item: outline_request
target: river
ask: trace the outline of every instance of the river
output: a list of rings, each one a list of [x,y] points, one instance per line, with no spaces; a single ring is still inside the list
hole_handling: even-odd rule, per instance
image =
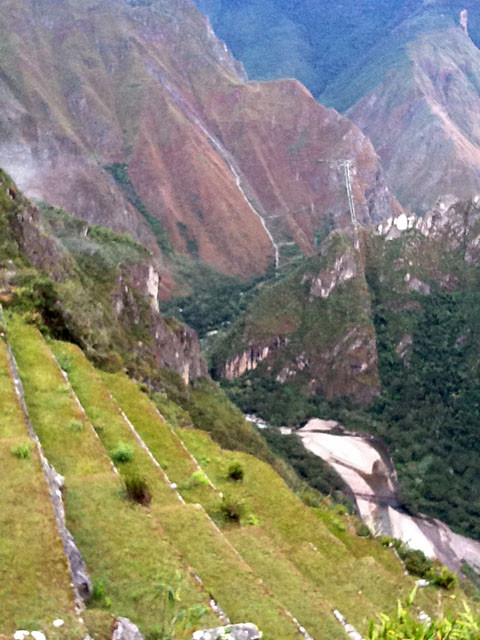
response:
[[[393,461],[386,446],[380,438],[371,435],[348,431],[337,422],[317,419],[312,419],[303,427],[295,431],[307,449],[331,465],[342,478],[349,489],[350,495],[354,500],[361,518],[375,534],[401,539],[411,548],[423,551],[427,557],[436,558],[443,564],[459,573],[462,565],[465,561],[476,570],[480,570],[480,543],[455,533],[444,522],[422,514],[411,515],[402,507],[399,484]],[[252,416],[246,418],[261,428],[269,426]],[[283,429],[282,433],[291,433],[292,429]]]

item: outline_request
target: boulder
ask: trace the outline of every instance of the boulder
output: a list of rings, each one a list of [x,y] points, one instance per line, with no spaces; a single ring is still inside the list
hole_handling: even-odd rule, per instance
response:
[[[116,620],[112,637],[112,640],[143,640],[143,637],[137,626],[128,619],[120,617],[116,619]]]

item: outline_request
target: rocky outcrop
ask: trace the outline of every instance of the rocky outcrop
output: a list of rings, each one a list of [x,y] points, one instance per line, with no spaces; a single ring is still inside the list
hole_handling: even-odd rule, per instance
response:
[[[120,617],[121,618],[116,618],[113,629],[112,640],[143,640],[143,636],[136,625],[132,623],[129,619]]]
[[[43,0],[41,11],[33,0],[19,0],[14,11],[0,3],[0,24],[4,37],[0,83],[0,164],[6,167],[28,195],[60,205],[90,222],[128,232],[158,254],[158,245],[197,256],[224,272],[245,276],[264,272],[273,261],[282,262],[290,252],[311,254],[318,234],[350,223],[343,161],[351,161],[354,198],[359,221],[367,223],[397,214],[400,207],[389,191],[371,143],[348,119],[319,105],[302,85],[292,79],[268,83],[247,82],[240,66],[213,33],[209,24],[189,0],[133,3],[121,0],[117,2],[65,3]]]
[[[359,243],[359,236],[356,231],[349,234],[334,233],[322,244],[318,256],[309,260],[294,273],[260,294],[250,309],[218,346],[213,358],[217,363],[216,370],[221,376],[232,379],[260,367],[264,374],[283,384],[293,382],[302,385],[310,394],[322,393],[329,399],[348,396],[360,404],[371,404],[379,395],[380,387],[375,329],[372,322],[370,293],[366,282],[363,251]]]
[[[238,624],[207,630],[197,631],[192,635],[192,640],[259,640],[264,636],[253,623],[247,623],[245,624]]]
[[[432,208],[423,216],[408,215],[403,214],[397,217],[388,219],[377,226],[375,232],[389,240],[401,238],[406,231],[416,231],[432,243],[439,242],[449,251],[463,250],[466,263],[473,265],[480,264],[480,195],[476,195],[471,201],[463,201],[450,194],[439,199]],[[405,277],[405,282],[409,283],[411,290],[419,290],[426,289],[423,285],[419,288],[412,285],[412,276],[408,273]],[[448,284],[448,279],[442,284]],[[399,261],[397,267],[401,265]]]
[[[106,230],[92,229],[85,221],[77,220],[60,210],[40,211],[18,191],[6,174],[0,172],[0,223],[4,228],[2,248],[6,255],[19,258],[16,262],[9,260],[3,261],[0,252],[0,293],[8,300],[22,278],[22,268],[33,266],[51,278],[56,284],[39,285],[37,314],[58,336],[77,343],[94,359],[110,358],[112,349],[124,352],[127,362],[132,356],[137,363],[150,362],[150,368],[170,368],[180,373],[186,383],[208,374],[196,333],[178,321],[163,319],[158,310],[158,298],[161,294],[162,267],[144,247],[129,238],[117,236]],[[15,190],[15,201],[8,200],[8,208],[1,198],[10,190]],[[151,378],[152,370],[142,373],[147,378]],[[99,300],[97,287],[101,288],[102,294]]]
[[[267,345],[262,346],[256,345],[245,350],[241,353],[228,360],[225,365],[223,377],[227,379],[235,379],[247,372],[255,370],[261,362],[272,356],[274,353],[288,344],[288,338],[282,337],[274,337],[272,341]]]
[[[322,271],[314,277],[306,275],[302,278],[302,285],[309,281],[310,289],[310,298],[313,299],[317,297],[328,298],[336,287],[344,283],[358,275],[357,262],[353,248],[349,247],[346,251],[337,258],[333,266]]]
[[[438,201],[434,208],[422,217],[403,213],[368,229],[357,229],[349,234],[333,233],[322,244],[316,257],[307,261],[292,274],[269,288],[265,288],[247,312],[215,349],[216,372],[231,380],[257,368],[280,383],[299,383],[312,393],[322,393],[329,399],[348,396],[359,404],[372,404],[379,395],[381,388],[378,370],[377,331],[373,321],[383,322],[386,314],[410,314],[395,324],[391,347],[407,366],[414,345],[413,324],[416,314],[422,310],[422,297],[433,296],[439,289],[448,292],[460,291],[476,280],[475,266],[480,265],[480,196],[469,202],[462,202],[452,196]],[[468,332],[455,337],[461,345],[473,340]]]

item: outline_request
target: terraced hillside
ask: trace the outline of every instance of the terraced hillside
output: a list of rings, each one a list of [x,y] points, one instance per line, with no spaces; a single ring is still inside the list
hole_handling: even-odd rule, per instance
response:
[[[12,634],[17,628],[31,627],[32,621],[50,631],[49,638],[82,638],[82,627],[74,613],[73,593],[69,583],[71,579],[55,524],[54,514],[50,502],[47,485],[41,467],[37,451],[29,435],[24,415],[15,392],[5,343],[0,340],[0,405],[2,409],[2,418],[0,422],[0,463],[2,471],[2,490],[0,494],[0,570],[1,632]],[[52,622],[57,619],[63,619],[69,631],[67,635],[58,635]]]
[[[266,640],[311,637],[316,640],[345,638],[345,632],[332,613],[338,608],[362,633],[379,610],[390,611],[414,586],[397,559],[377,542],[355,537],[351,519],[329,510],[305,507],[270,466],[251,456],[221,449],[206,433],[189,428],[176,429],[167,423],[145,393],[123,374],[107,374],[96,370],[77,347],[63,342],[47,343],[36,329],[11,316],[6,334],[21,373],[29,416],[49,461],[64,478],[64,498],[68,526],[83,556],[94,586],[93,596],[82,616],[93,640],[109,639],[114,616],[126,616],[137,624],[147,639],[161,637],[160,583],[174,585],[182,574],[182,606],[204,605],[208,612],[200,624],[215,626],[223,615],[233,622],[253,621],[263,630]],[[59,616],[65,620],[62,638],[80,637],[61,549],[49,544],[50,557],[58,557],[58,575],[51,579],[59,593],[48,587],[55,611],[44,598],[35,597],[35,604],[25,596],[11,611],[0,612],[0,630],[12,631],[25,620],[47,632],[49,619]],[[37,485],[33,457],[23,461],[9,453],[11,446],[28,442],[24,419],[14,396],[5,348],[0,342],[0,363],[2,406],[10,407],[2,427],[1,452],[12,472]],[[417,604],[427,612],[435,613],[445,597],[451,609],[458,601],[431,587],[419,593]],[[126,499],[124,483],[134,476],[143,478],[152,497],[141,505]],[[17,602],[14,588],[22,566],[7,565],[2,586],[5,602]],[[36,492],[28,492],[30,513],[49,513],[48,494],[44,490],[42,506],[34,503]],[[13,518],[19,505],[8,499],[9,485],[0,500],[6,500],[2,515]],[[234,461],[245,471],[241,480],[231,480],[229,470]],[[42,593],[37,567],[32,565],[39,584],[31,582],[30,591]],[[42,532],[53,526],[52,518],[41,524]],[[27,546],[30,527],[19,542]],[[57,566],[49,562],[50,573]],[[187,632],[175,637],[189,637]]]

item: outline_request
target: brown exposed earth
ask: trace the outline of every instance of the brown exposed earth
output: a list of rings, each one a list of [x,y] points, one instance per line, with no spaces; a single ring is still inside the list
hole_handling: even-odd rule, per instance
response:
[[[342,160],[350,159],[357,218],[362,222],[379,221],[401,210],[389,192],[371,142],[347,119],[318,105],[306,89],[293,79],[269,83],[246,82],[242,68],[214,35],[207,21],[188,0],[151,3],[87,1],[83,2],[45,0],[40,6],[33,0],[4,0],[0,5],[0,23],[2,30],[0,81],[0,162],[29,196],[59,205],[92,222],[128,232],[152,249],[157,246],[151,223],[160,220],[175,250],[199,256],[222,271],[246,277],[263,272],[274,259],[286,252],[311,253],[316,237],[330,227],[348,225],[350,218]],[[137,200],[137,209],[128,200],[126,191],[105,167],[113,164],[127,169]]]
[[[354,106],[348,114],[372,140],[394,191],[403,205],[417,212],[423,212],[433,205],[439,195],[450,194],[463,199],[471,198],[480,192],[480,128],[478,118],[480,110],[480,51],[470,39],[463,27],[459,26],[422,35],[407,46],[408,63],[392,68],[381,83]]]

